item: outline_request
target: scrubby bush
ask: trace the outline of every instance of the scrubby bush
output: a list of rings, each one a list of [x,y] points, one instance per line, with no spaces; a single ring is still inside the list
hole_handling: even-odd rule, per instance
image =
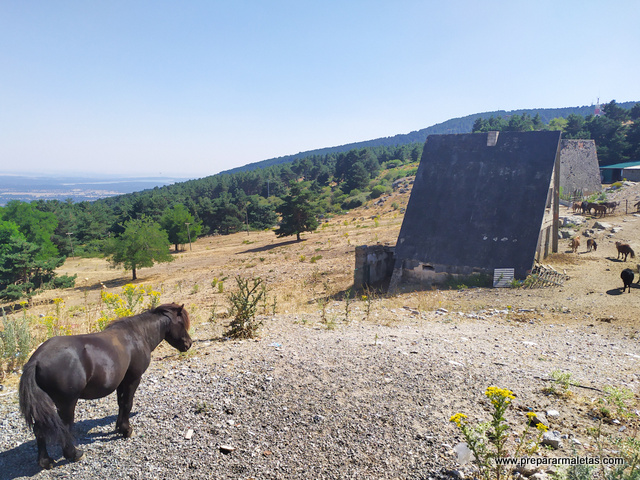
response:
[[[387,169],[391,169],[399,167],[403,165],[403,161],[399,159],[394,159],[388,161],[383,164],[383,167]]]
[[[33,340],[29,330],[29,325],[25,309],[21,316],[8,317],[2,308],[2,317],[3,331],[0,332],[0,370],[3,362],[9,370],[16,368],[24,364],[27,359],[33,343]]]
[[[251,280],[238,277],[236,277],[238,290],[230,293],[228,297],[231,304],[230,314],[234,317],[230,324],[230,329],[227,334],[233,338],[253,338],[263,322],[256,319],[256,314],[258,306],[261,302],[265,302],[267,291],[263,280],[259,278],[255,278]]]
[[[350,196],[342,202],[341,207],[344,210],[350,210],[362,206],[366,201],[365,193],[360,193],[354,196]]]

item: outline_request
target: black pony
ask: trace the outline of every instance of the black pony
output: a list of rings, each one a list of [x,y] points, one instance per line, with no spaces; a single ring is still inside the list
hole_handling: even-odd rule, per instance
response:
[[[119,412],[115,428],[125,437],[131,437],[132,431],[129,420],[134,394],[151,359],[151,352],[164,340],[183,353],[191,347],[192,341],[188,333],[190,324],[187,311],[181,305],[165,304],[137,315],[113,321],[103,332],[80,335],[54,337],[41,344],[24,367],[19,389],[20,408],[28,426],[33,429],[37,441],[39,466],[48,469],[54,464],[46,449],[47,440],[62,442],[64,457],[74,462],[82,458],[83,452],[75,447],[71,429],[78,399],[96,399],[106,396],[116,390]]]
[[[629,294],[631,291],[631,285],[634,279],[634,272],[630,269],[626,268],[628,269],[624,269],[621,273],[621,278],[623,281],[624,286],[623,287],[623,293],[628,289]]]

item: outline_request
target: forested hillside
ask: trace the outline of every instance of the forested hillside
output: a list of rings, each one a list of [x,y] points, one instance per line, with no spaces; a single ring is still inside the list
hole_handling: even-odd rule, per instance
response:
[[[587,117],[594,114],[595,107],[593,106],[569,107],[550,109],[521,109],[508,111],[500,110],[469,115],[464,117],[456,118],[422,129],[408,133],[338,146],[302,152],[297,154],[274,158],[249,164],[226,171],[221,173],[232,173],[270,166],[290,162],[297,159],[313,156],[320,156],[332,153],[339,153],[360,148],[386,146],[395,146],[416,143],[424,143],[428,136],[434,134],[456,134],[472,132],[474,124],[478,119],[486,119],[498,117],[506,119],[515,116],[526,114],[534,117],[538,116],[543,123],[547,124],[552,120],[558,118],[566,118],[572,115]],[[621,108],[631,109],[636,102],[625,102],[618,104]]]
[[[39,289],[58,285],[52,271],[68,256],[107,256],[114,265],[122,265],[135,274],[137,268],[171,260],[169,245],[178,250],[202,235],[227,234],[246,229],[259,230],[276,228],[275,235],[300,238],[300,234],[318,228],[320,219],[361,206],[392,191],[393,181],[416,174],[426,135],[434,133],[463,133],[472,131],[503,130],[507,131],[562,130],[564,138],[595,139],[601,165],[640,159],[640,104],[618,104],[614,101],[603,106],[604,116],[594,116],[592,107],[506,112],[490,112],[453,120],[410,134],[376,140],[377,145],[369,145],[365,142],[268,161],[231,172],[91,202],[40,200],[29,203],[11,201],[0,211],[0,299],[16,299],[31,295]],[[72,279],[62,279],[66,285]]]

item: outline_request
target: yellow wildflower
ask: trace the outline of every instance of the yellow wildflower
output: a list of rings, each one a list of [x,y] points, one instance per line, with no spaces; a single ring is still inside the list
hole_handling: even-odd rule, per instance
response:
[[[541,423],[539,423],[536,425],[536,429],[541,432],[545,432],[548,431],[548,427]]]
[[[459,413],[455,413],[450,419],[450,421],[454,423],[460,428],[462,424],[467,417],[465,414]]]
[[[493,405],[496,406],[500,404],[509,404],[512,399],[515,399],[515,397],[511,391],[507,389],[503,389],[493,386],[487,388],[485,394],[490,400]]]

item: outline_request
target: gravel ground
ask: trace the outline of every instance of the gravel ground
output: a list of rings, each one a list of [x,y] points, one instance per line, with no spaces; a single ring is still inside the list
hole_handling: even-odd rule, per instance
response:
[[[132,420],[134,436],[125,440],[113,432],[117,408],[114,395],[98,401],[80,401],[76,416],[76,437],[86,456],[76,464],[65,461],[59,447],[50,452],[57,463],[51,471],[37,467],[35,442],[19,415],[16,388],[7,387],[0,398],[2,429],[0,437],[0,478],[146,479],[185,478],[256,479],[320,478],[335,479],[439,479],[472,474],[468,466],[460,468],[451,449],[461,440],[448,418],[456,412],[465,412],[473,419],[486,418],[488,410],[483,393],[490,384],[512,389],[517,397],[509,420],[522,424],[524,411],[554,408],[562,413],[552,428],[579,440],[585,455],[592,449],[586,430],[589,409],[582,396],[594,397],[597,392],[579,386],[572,402],[541,393],[553,369],[569,370],[583,387],[601,388],[608,383],[640,391],[640,347],[628,329],[601,322],[594,324],[558,324],[556,316],[542,310],[517,312],[491,309],[465,314],[444,311],[420,313],[408,307],[375,313],[393,322],[387,327],[368,321],[341,323],[331,331],[309,316],[305,322],[288,315],[269,319],[262,338],[256,341],[219,341],[205,327],[195,330],[193,352],[179,357],[168,347],[160,347],[136,394]],[[569,455],[572,447],[568,443],[554,455]],[[474,296],[473,290],[456,295]]]

